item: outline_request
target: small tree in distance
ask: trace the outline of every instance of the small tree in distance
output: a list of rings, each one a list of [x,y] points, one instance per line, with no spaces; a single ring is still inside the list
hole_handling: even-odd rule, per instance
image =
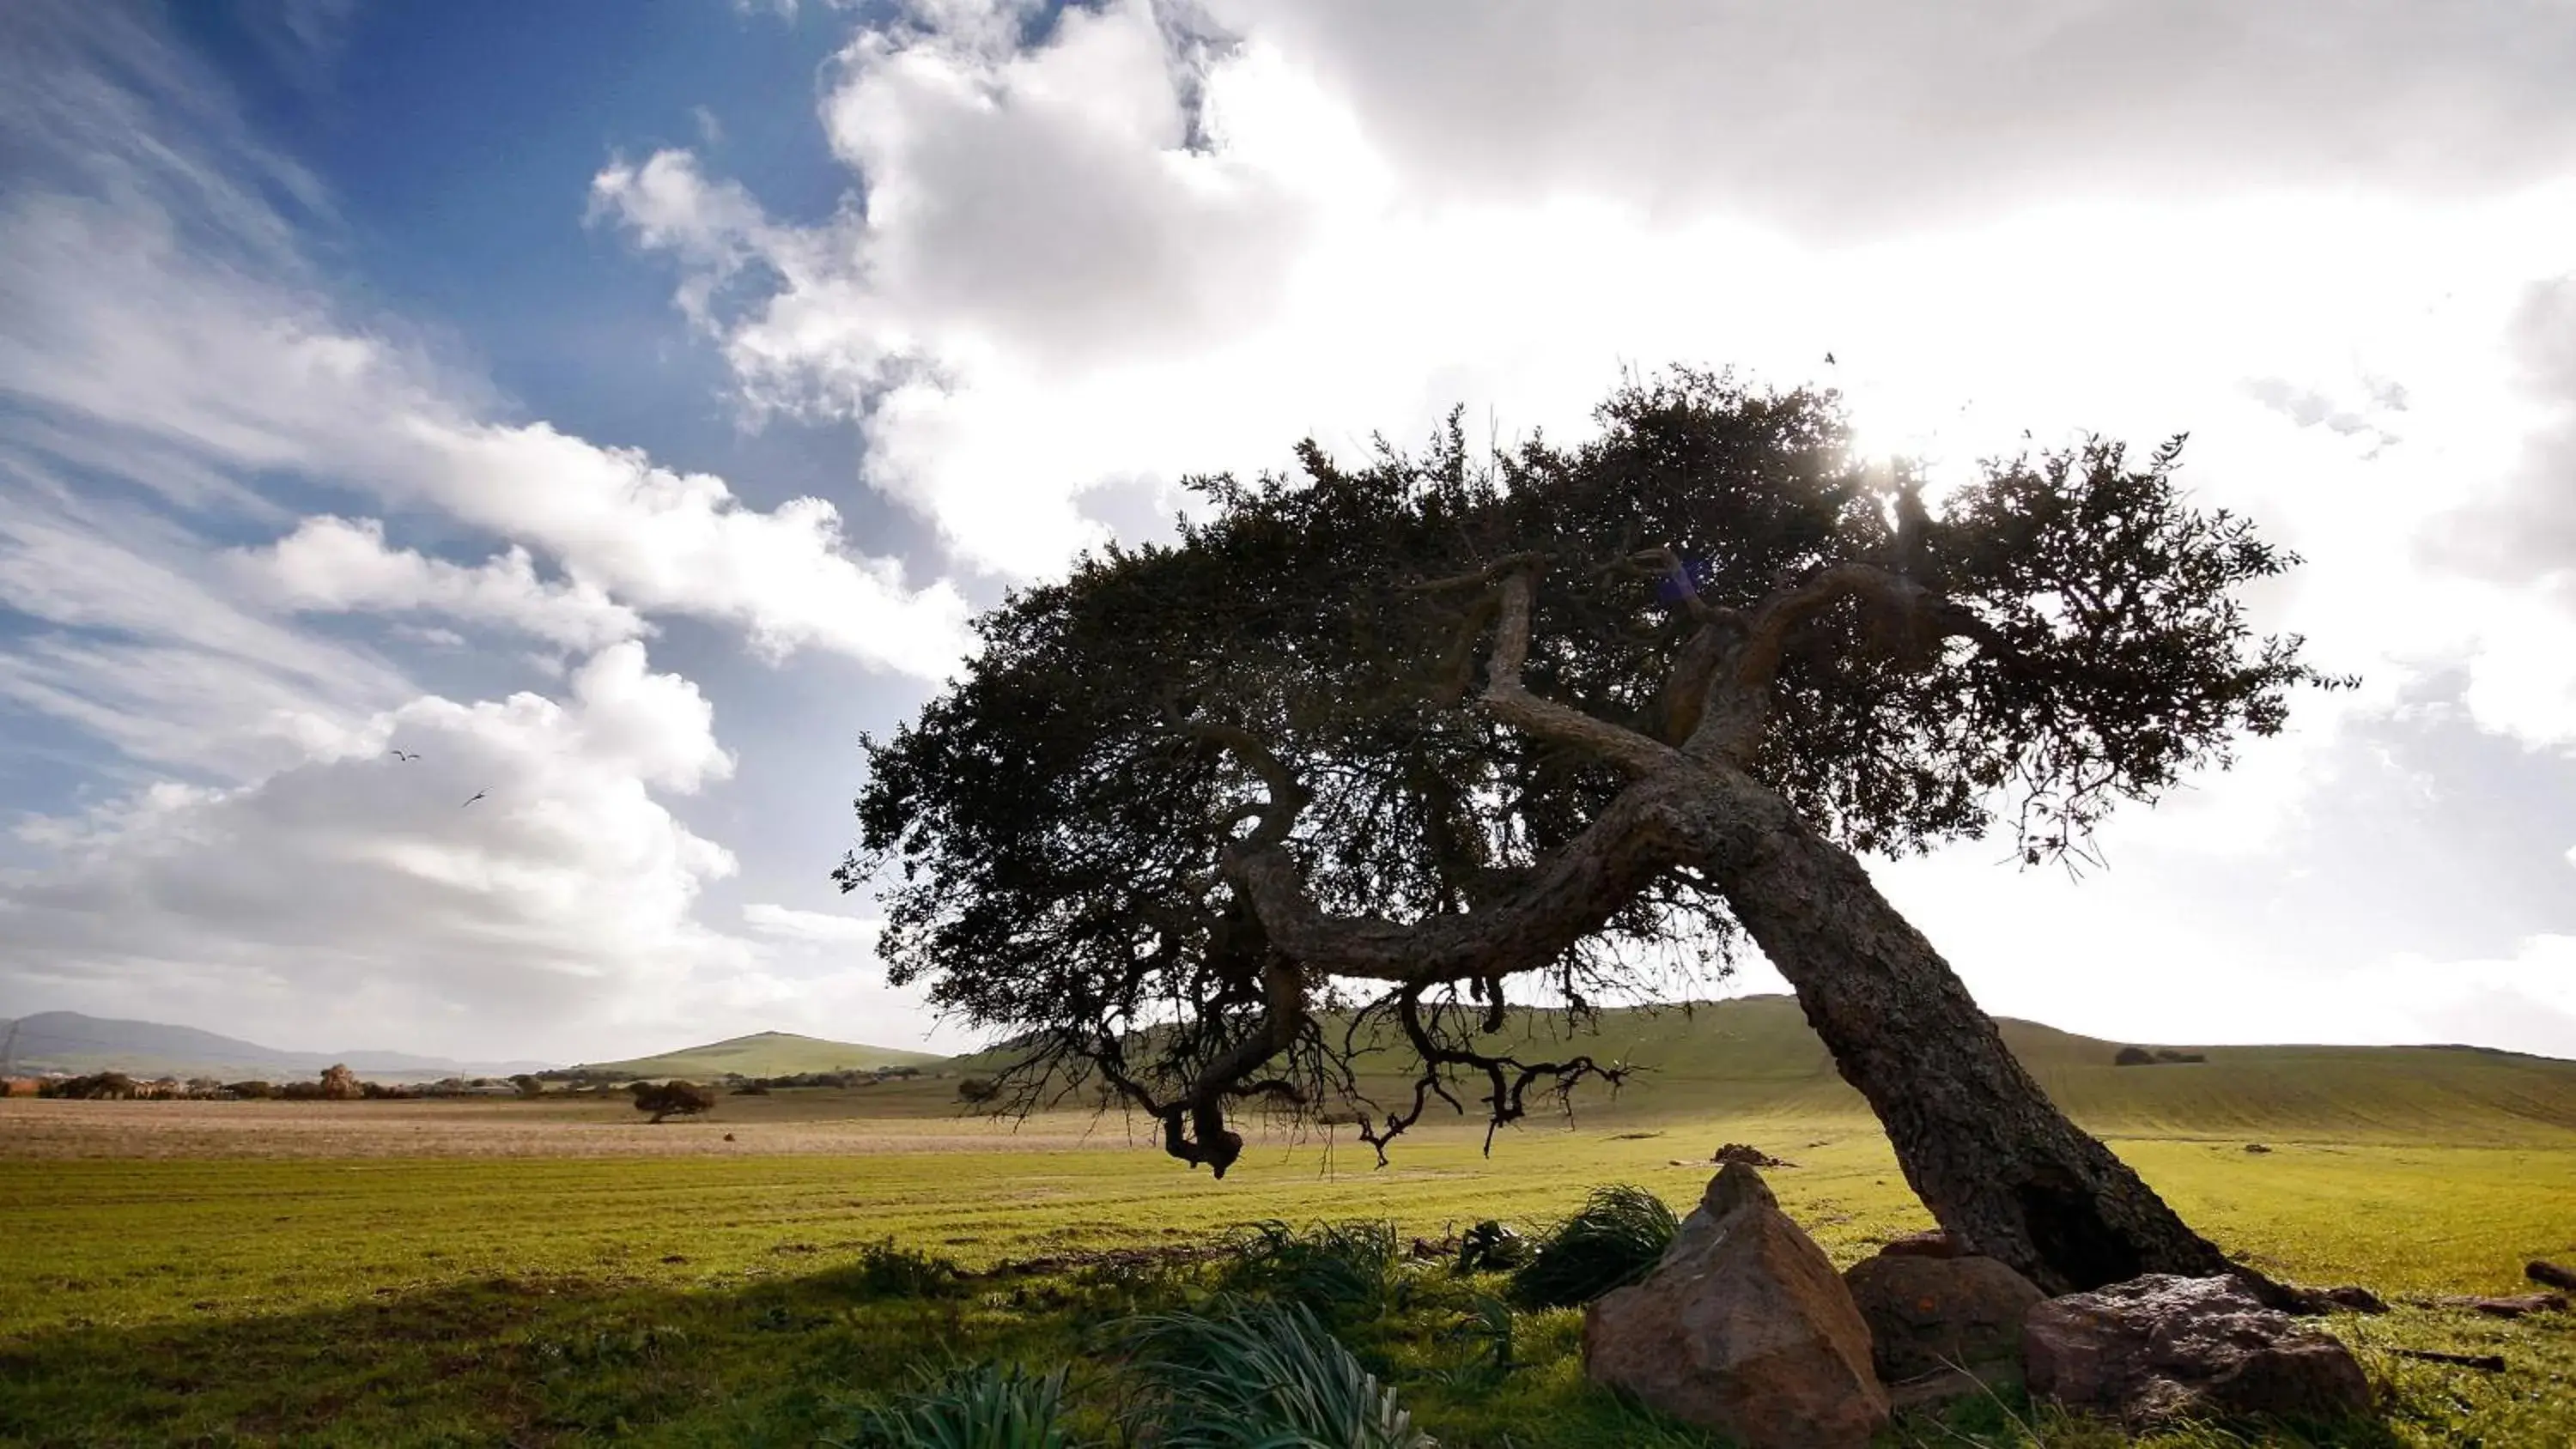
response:
[[[333,1064],[321,1073],[319,1083],[321,1097],[334,1101],[357,1100],[364,1095],[363,1086],[354,1072],[344,1064]]]
[[[2236,593],[2294,563],[2229,514],[2191,508],[2174,485],[2180,438],[2139,460],[2109,440],[1992,461],[1932,509],[1914,473],[1860,460],[1833,394],[1761,391],[1686,370],[1616,391],[1594,441],[1471,458],[1455,416],[1428,452],[1344,463],[1305,443],[1301,478],[1191,480],[1213,510],[1172,545],[1109,550],[980,618],[982,646],[955,683],[890,740],[873,741],[845,889],[883,889],[892,979],[927,982],[932,1003],[1019,1044],[1011,1101],[1038,1102],[1095,1079],[1159,1121],[1167,1153],[1222,1174],[1242,1152],[1235,1113],[1359,1111],[1379,1152],[1434,1104],[1478,1097],[1492,1125],[1619,1069],[1573,1048],[1534,1053],[1508,1002],[1551,1002],[1579,1021],[1604,999],[1667,1000],[1753,945],[1789,982],[1840,1071],[1879,1114],[1910,1183],[1943,1226],[2059,1293],[2150,1272],[2224,1273],[2226,1258],[2049,1101],[1936,950],[1875,888],[1855,852],[1901,857],[2000,829],[2026,863],[2085,858],[2093,827],[2117,801],[2153,799],[2197,765],[2225,764],[2235,736],[2277,732],[2292,689],[2331,682],[2300,661],[2298,639],[2254,636]],[[1410,1081],[1393,1095],[1362,1083],[1359,1056],[1383,1045],[1412,1058]]]
[[[711,1089],[681,1079],[663,1083],[638,1082],[629,1086],[637,1109],[651,1114],[650,1121],[657,1125],[673,1115],[696,1115],[711,1111],[716,1104],[716,1093]]]
[[[522,1073],[511,1076],[508,1080],[522,1099],[532,1099],[542,1096],[545,1090],[545,1083],[534,1074]]]

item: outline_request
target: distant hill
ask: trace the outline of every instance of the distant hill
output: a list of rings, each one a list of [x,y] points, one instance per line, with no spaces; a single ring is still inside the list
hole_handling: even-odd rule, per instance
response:
[[[2085,1127],[2104,1136],[2333,1141],[2415,1140],[2494,1145],[2576,1138],[2576,1062],[2459,1046],[2187,1046],[2206,1061],[2116,1066],[2122,1044],[2024,1021],[2004,1019],[1997,1023],[2008,1045],[2058,1104]],[[1500,1039],[1528,1061],[1579,1052],[1640,1067],[1615,1097],[1597,1084],[1586,1084],[1575,1097],[1577,1119],[1598,1124],[1756,1117],[1867,1120],[1867,1105],[1835,1072],[1830,1056],[1791,996],[1767,994],[1656,1010],[1603,1010],[1594,1030],[1568,1035],[1563,1013],[1517,1010]],[[1389,1051],[1364,1058],[1360,1080],[1382,1104],[1409,1096],[1399,1069],[1410,1054]],[[1013,1054],[1005,1047],[951,1061],[958,1072],[989,1075],[1006,1067]]]
[[[7,1043],[14,1070],[90,1072],[113,1069],[142,1077],[214,1075],[238,1078],[255,1072],[276,1077],[311,1075],[337,1062],[364,1076],[388,1079],[425,1079],[449,1076],[504,1076],[547,1066],[537,1062],[467,1062],[382,1050],[322,1053],[285,1051],[189,1027],[56,1011],[0,1022],[0,1043]]]
[[[732,1073],[753,1077],[905,1066],[928,1066],[948,1059],[938,1054],[827,1040],[792,1033],[764,1032],[631,1060],[580,1065],[576,1070],[639,1078],[688,1077],[713,1078]]]
[[[2115,1066],[2120,1044],[2009,1018],[1998,1022],[2008,1045],[2061,1107],[2092,1131],[2115,1136],[2250,1136],[2498,1142],[2576,1134],[2576,1062],[2458,1046],[2190,1046],[2205,1062]],[[1771,994],[1655,1011],[1604,1011],[1596,1034],[1576,1034],[1573,1049],[1646,1067],[1622,1091],[1614,1110],[1621,1116],[1854,1115],[1867,1112],[1860,1096],[1841,1079],[1792,997]],[[1512,1028],[1542,1042],[1567,1043],[1560,1014],[1528,1012]],[[1588,1089],[1577,1098],[1578,1112],[1605,1108],[1608,1094]]]

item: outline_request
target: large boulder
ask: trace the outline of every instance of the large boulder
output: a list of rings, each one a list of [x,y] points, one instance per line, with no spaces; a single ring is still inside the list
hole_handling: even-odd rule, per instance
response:
[[[1591,1380],[1626,1390],[1657,1410],[1730,1436],[1749,1449],[1860,1449],[1889,1421],[1889,1401],[1873,1370],[1869,1329],[1823,1251],[1781,1210],[1755,1168],[1731,1164],[1720,1171],[1646,1279],[1600,1298],[1587,1308],[1582,1351]]]
[[[1954,1258],[1966,1255],[1970,1250],[1965,1241],[1943,1229],[1936,1228],[1901,1236],[1886,1243],[1879,1250],[1879,1256],[1915,1256],[1939,1258]]]
[[[1877,1373],[1891,1385],[1960,1368],[1976,1371],[1999,1365],[2019,1370],[2024,1316],[2046,1296],[2022,1274],[1996,1259],[1979,1256],[1934,1257],[1915,1253],[1883,1254],[1857,1263],[1843,1276],[1872,1337]]]
[[[2358,1362],[2341,1343],[2265,1306],[2234,1277],[2194,1278],[2158,1274],[2040,1302],[2024,1318],[2023,1350],[2027,1384],[2032,1394],[2143,1426],[2179,1418],[2263,1415],[2335,1421],[2369,1411],[2370,1389]]]

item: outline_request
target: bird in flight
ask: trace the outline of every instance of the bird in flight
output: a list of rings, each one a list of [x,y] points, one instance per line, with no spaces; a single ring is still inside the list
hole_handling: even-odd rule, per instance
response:
[[[417,761],[420,757],[417,752],[407,752],[397,748],[389,751],[392,757],[404,762]]]
[[[479,791],[462,803],[460,809],[486,797],[487,791]]]
[[[1829,351],[1824,356],[1824,363],[1827,365],[1837,365],[1835,354]]]

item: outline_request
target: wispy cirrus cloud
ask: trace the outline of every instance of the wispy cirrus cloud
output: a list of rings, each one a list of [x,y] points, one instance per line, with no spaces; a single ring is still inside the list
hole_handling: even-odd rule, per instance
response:
[[[0,975],[18,998],[230,1025],[265,1019],[335,1038],[383,1037],[396,1024],[425,1050],[518,1034],[514,1049],[551,1056],[622,1031],[702,1026],[709,1012],[762,1010],[770,942],[699,918],[702,896],[738,870],[734,854],[680,819],[684,804],[734,770],[699,686],[647,662],[657,619],[693,618],[770,659],[821,649],[884,672],[939,678],[963,648],[963,599],[857,547],[823,499],[753,507],[720,480],[525,418],[406,320],[368,307],[313,258],[333,224],[329,194],[250,131],[223,84],[145,12],[34,0],[0,13],[0,141],[14,171],[0,213],[0,716],[42,716],[88,742],[98,774],[67,809],[21,816],[15,844],[39,863],[0,875]],[[541,688],[452,697],[417,680],[462,631],[530,640],[570,654]],[[507,676],[508,650],[477,677]]]

